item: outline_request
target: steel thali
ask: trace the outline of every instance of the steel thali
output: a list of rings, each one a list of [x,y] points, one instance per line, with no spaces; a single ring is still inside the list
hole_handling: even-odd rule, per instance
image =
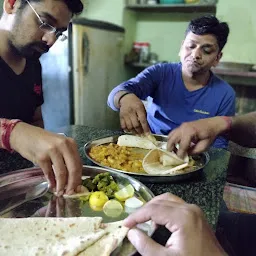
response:
[[[0,176],[0,218],[15,218],[38,217],[78,217],[83,216],[90,217],[101,216],[104,223],[121,220],[127,217],[129,213],[123,212],[119,217],[108,217],[102,212],[93,211],[89,206],[83,203],[82,205],[80,199],[68,199],[62,197],[58,198],[48,191],[48,184],[45,179],[42,170],[37,167],[16,171]],[[126,175],[121,173],[113,172],[100,167],[83,166],[83,175],[93,177],[102,172],[109,172],[120,187],[130,184],[134,187],[136,196],[141,198],[146,202],[150,201],[154,196],[152,192],[144,185],[132,177]],[[116,249],[111,255],[112,256],[116,255],[129,256],[133,255],[136,251],[126,237],[121,247]],[[155,226],[153,224],[145,223],[145,225],[140,226],[150,237],[155,230]]]
[[[192,157],[196,159],[197,165],[190,171],[173,175],[153,175],[141,173],[130,172],[105,166],[93,159],[90,155],[90,151],[92,147],[112,143],[117,143],[119,135],[115,135],[113,136],[100,138],[87,142],[84,146],[84,152],[86,156],[90,161],[96,165],[103,167],[115,172],[122,173],[129,175],[143,182],[148,183],[169,183],[187,179],[200,175],[203,171],[204,168],[208,163],[210,159],[209,154],[205,152]],[[167,142],[167,136],[159,135],[154,135],[158,142]]]

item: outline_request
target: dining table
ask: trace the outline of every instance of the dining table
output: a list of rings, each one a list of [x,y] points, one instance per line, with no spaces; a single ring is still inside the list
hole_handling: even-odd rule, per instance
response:
[[[180,197],[188,203],[195,204],[199,206],[203,211],[207,220],[214,230],[216,230],[217,223],[220,209],[220,205],[223,199],[223,192],[226,180],[228,164],[230,156],[230,152],[225,149],[214,148],[210,148],[208,152],[210,160],[203,170],[201,174],[191,178],[173,182],[159,183],[153,181],[147,182],[143,182],[153,193],[156,196],[168,192],[172,193]],[[86,156],[84,150],[84,145],[89,141],[110,136],[123,134],[122,130],[112,130],[90,127],[82,125],[69,125],[54,130],[55,133],[63,133],[67,136],[73,138],[76,142],[84,165],[95,165]],[[16,153],[6,153],[1,150],[0,153],[0,172],[2,173],[25,168],[32,167],[34,164],[26,160]],[[170,234],[169,231],[162,226],[153,236],[156,241],[164,245]]]

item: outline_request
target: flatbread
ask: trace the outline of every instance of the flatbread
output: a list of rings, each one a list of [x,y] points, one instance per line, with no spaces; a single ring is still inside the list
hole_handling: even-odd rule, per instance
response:
[[[0,225],[1,229],[0,236],[0,255],[37,256],[49,255],[54,256],[75,256],[80,252],[84,250],[105,235],[107,231],[103,229],[100,229],[102,218],[98,217],[88,218],[90,217],[78,217],[76,218],[27,218],[7,219],[9,218],[0,219]]]
[[[132,135],[122,135],[118,137],[117,145],[121,146],[134,147],[138,148],[147,149],[149,150],[154,149],[157,147],[153,142],[153,141],[145,137],[141,137]]]
[[[113,252],[115,247],[116,247],[116,240],[108,236],[110,235],[104,235],[102,238],[82,252],[77,255],[78,256],[90,256],[94,255],[101,256],[108,256]]]
[[[120,246],[123,240],[126,236],[128,232],[129,229],[127,227],[123,226],[123,221],[118,221],[116,222],[104,224],[104,230],[108,233],[105,235],[99,240],[91,246],[89,247],[78,255],[79,256],[89,256],[93,255],[104,256],[109,256],[116,248]]]
[[[163,165],[164,166],[177,166],[182,164],[187,163],[189,162],[189,158],[187,154],[184,159],[179,158],[174,152],[170,152],[165,150],[159,150],[160,157],[160,161]]]
[[[89,191],[85,191],[87,192],[77,193],[70,195],[64,194],[63,197],[66,198],[72,198],[70,199],[74,198],[78,198],[87,196],[91,193]]]
[[[142,165],[145,171],[150,174],[153,175],[159,175],[174,174],[188,166],[189,158],[187,155],[184,159],[179,158],[174,152],[169,152],[165,150],[159,149],[153,149],[144,157]]]
[[[149,135],[144,136],[145,138],[153,142],[153,144],[157,145],[157,143],[158,143],[156,139],[152,134],[147,134]]]
[[[79,198],[84,196],[84,197],[89,195],[90,193],[88,189],[88,188],[85,187],[85,186],[79,185],[83,188],[79,188],[83,191],[79,193],[70,194],[72,195],[64,194],[63,193],[63,197],[66,198],[72,198],[70,199],[74,198],[72,199],[77,198]],[[54,195],[57,196],[58,196],[56,191],[55,193],[54,191]]]

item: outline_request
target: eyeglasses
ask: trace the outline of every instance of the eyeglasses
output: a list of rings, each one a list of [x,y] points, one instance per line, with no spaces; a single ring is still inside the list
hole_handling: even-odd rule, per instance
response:
[[[26,1],[31,8],[34,12],[37,17],[38,17],[39,21],[42,24],[39,27],[43,32],[47,33],[52,34],[54,33],[57,39],[60,39],[61,41],[65,41],[68,37],[65,35],[60,31],[56,28],[46,23],[41,19],[39,15],[28,0],[26,0]]]

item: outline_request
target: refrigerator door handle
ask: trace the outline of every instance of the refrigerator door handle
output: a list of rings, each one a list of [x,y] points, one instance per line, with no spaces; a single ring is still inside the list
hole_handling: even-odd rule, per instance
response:
[[[83,68],[86,75],[87,74],[89,70],[89,49],[90,51],[89,46],[89,40],[87,35],[84,31],[83,36],[82,49],[81,53],[82,51],[82,55],[83,61],[82,59],[83,63],[82,61],[83,64]]]

